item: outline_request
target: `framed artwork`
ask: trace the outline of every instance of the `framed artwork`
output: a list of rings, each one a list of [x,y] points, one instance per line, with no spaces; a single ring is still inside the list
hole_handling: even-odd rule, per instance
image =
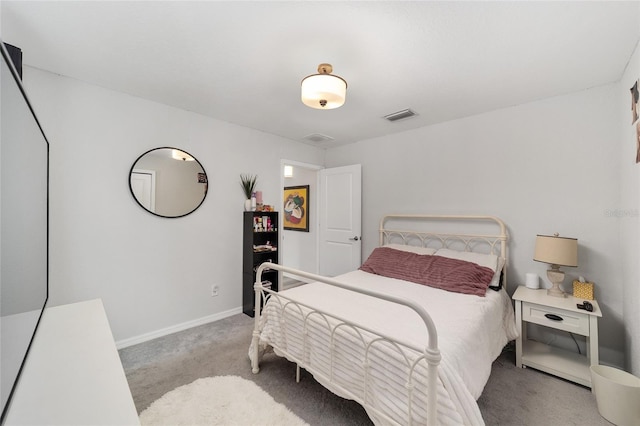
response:
[[[640,112],[639,109],[639,100],[640,96],[639,87],[639,83],[640,79],[636,81],[630,90],[631,94],[631,101],[632,119],[631,124],[635,123],[638,120]]]
[[[292,186],[284,188],[283,199],[283,226],[285,230],[292,230],[296,231],[309,232],[309,185],[303,186]]]
[[[640,79],[638,79],[630,89],[631,95],[632,125],[634,122],[636,141],[636,164],[640,163],[640,102],[639,104],[640,96]]]
[[[638,120],[635,125],[636,129],[636,163],[640,163],[640,120]]]

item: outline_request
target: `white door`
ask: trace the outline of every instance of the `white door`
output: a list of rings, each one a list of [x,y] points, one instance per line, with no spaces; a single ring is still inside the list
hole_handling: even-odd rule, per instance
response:
[[[130,183],[133,194],[140,204],[150,212],[155,212],[155,171],[136,169],[131,174]]]
[[[321,275],[334,276],[358,269],[361,263],[361,164],[320,170],[320,231],[319,270]]]

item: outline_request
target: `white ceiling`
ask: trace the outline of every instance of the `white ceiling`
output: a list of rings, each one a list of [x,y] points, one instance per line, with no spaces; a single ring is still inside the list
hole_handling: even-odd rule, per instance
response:
[[[393,133],[619,81],[640,35],[640,2],[339,2],[151,1],[131,2],[65,1],[1,1],[2,40],[21,47],[25,64],[105,87],[309,144],[305,136],[316,133],[332,136],[336,141],[317,145],[327,147]],[[335,73],[348,81],[346,105],[334,110],[318,110],[305,107],[300,100],[300,82],[306,75],[314,73],[320,62],[332,63]],[[382,116],[410,107],[419,116],[391,123]]]

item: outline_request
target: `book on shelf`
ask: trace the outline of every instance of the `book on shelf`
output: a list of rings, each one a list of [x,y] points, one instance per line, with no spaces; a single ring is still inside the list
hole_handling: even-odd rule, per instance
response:
[[[253,245],[253,251],[256,252],[272,252],[277,251],[277,247],[275,247],[269,244],[265,244],[263,245]]]

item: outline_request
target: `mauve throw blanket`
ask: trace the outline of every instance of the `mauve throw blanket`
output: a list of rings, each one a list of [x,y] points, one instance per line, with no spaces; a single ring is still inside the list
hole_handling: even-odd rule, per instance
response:
[[[458,293],[469,294],[484,297],[494,274],[492,269],[471,262],[434,255],[424,255],[392,249],[387,247],[377,247],[359,269],[363,271],[391,278],[399,279]]]

